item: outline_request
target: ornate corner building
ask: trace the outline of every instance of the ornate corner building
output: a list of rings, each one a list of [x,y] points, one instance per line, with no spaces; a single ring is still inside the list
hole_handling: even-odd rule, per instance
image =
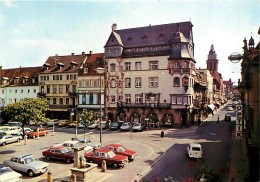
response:
[[[112,25],[112,31],[105,45],[105,63],[106,67],[105,98],[106,113],[109,120],[114,121],[141,122],[150,125],[158,124],[171,127],[177,127],[189,125],[194,119],[193,112],[194,87],[196,76],[194,53],[194,48],[192,28],[193,26],[191,22],[182,22],[178,23],[117,30],[115,24]]]

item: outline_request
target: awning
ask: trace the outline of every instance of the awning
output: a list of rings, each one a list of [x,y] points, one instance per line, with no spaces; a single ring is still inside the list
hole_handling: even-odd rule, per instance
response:
[[[216,107],[212,104],[208,105],[208,108],[212,110],[213,112],[215,108]]]

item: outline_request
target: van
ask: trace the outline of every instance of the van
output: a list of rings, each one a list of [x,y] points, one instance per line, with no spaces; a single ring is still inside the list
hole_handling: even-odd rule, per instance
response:
[[[9,135],[14,134],[19,132],[23,129],[21,127],[17,126],[1,126],[0,129],[1,132],[5,132],[7,134],[11,134]]]
[[[189,158],[197,158],[195,159],[203,158],[203,153],[201,145],[197,143],[192,143],[188,145],[187,149],[187,153]]]

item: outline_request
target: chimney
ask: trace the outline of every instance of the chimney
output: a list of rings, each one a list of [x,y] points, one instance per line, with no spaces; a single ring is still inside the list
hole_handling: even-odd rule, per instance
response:
[[[94,51],[89,51],[89,55],[92,55],[92,52]]]
[[[112,31],[115,31],[117,28],[117,24],[114,23],[112,26]]]
[[[85,52],[82,52],[82,55],[85,55]]]
[[[74,56],[74,53],[71,53],[71,56]]]

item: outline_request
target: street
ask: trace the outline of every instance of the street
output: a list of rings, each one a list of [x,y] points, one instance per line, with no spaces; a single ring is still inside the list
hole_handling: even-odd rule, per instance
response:
[[[141,132],[127,132],[103,130],[103,146],[113,143],[118,143],[122,144],[128,149],[136,151],[138,156],[134,161],[127,164],[124,168],[116,170],[108,167],[108,173],[111,174],[105,181],[132,181],[136,179],[138,181],[145,179],[151,182],[156,176],[162,181],[166,176],[170,176],[176,181],[181,181],[193,177],[196,166],[196,161],[188,159],[186,152],[187,144],[195,142],[201,143],[203,150],[205,163],[211,168],[216,169],[227,166],[230,147],[231,136],[230,127],[230,122],[226,121],[222,121],[226,112],[227,105],[215,113],[214,117],[209,117],[207,122],[205,122],[199,127],[194,125],[188,128],[176,129],[165,129],[165,136],[162,140],[160,136],[161,129],[151,129]],[[20,143],[15,143],[0,147],[0,163],[16,154],[30,153],[33,154],[41,160],[49,163],[51,171],[53,175],[53,179],[58,180],[70,176],[70,169],[74,164],[67,164],[63,161],[56,160],[48,161],[42,156],[41,152],[56,144],[69,140],[76,134],[75,128],[60,127],[55,127],[55,133],[51,132],[47,136],[36,139],[29,139],[26,146],[22,140]],[[32,178],[23,173],[23,181],[47,181],[47,173]],[[86,132],[94,131],[94,141],[99,141],[99,130],[86,130]],[[79,138],[83,138],[84,129],[78,129],[77,133]],[[216,122],[218,114],[222,122],[218,123]],[[187,168],[191,161],[193,164],[192,168]],[[52,130],[52,126],[45,129]],[[226,177],[223,174],[223,179]],[[100,172],[101,167],[98,168]]]

